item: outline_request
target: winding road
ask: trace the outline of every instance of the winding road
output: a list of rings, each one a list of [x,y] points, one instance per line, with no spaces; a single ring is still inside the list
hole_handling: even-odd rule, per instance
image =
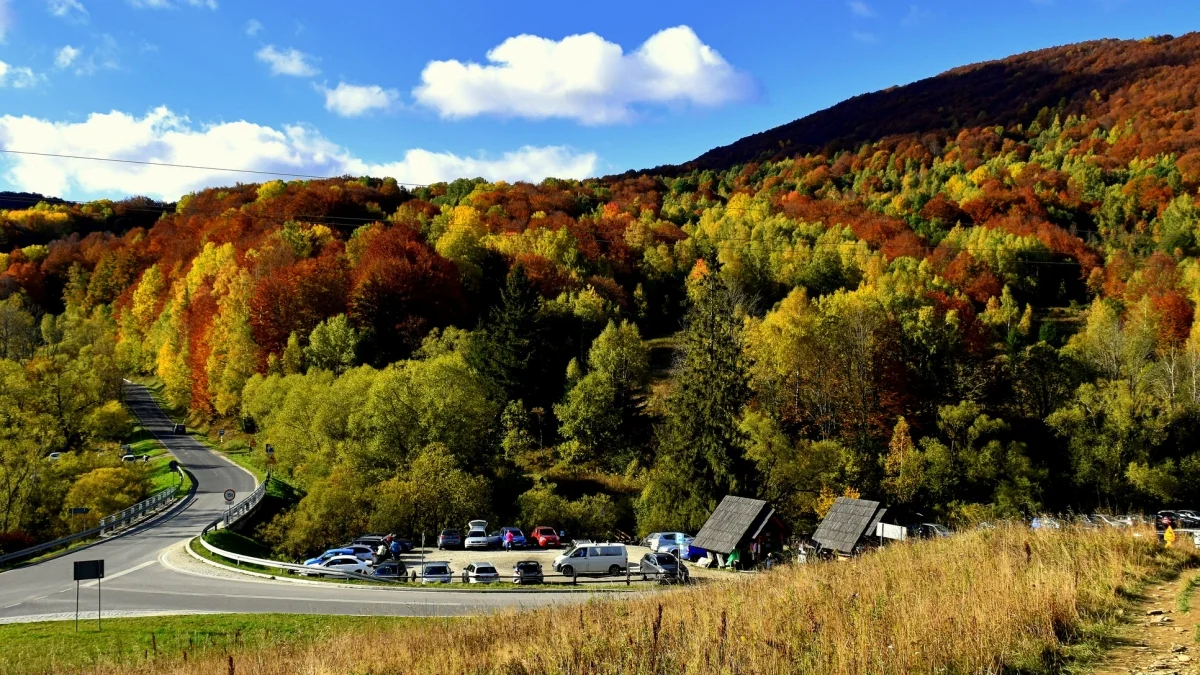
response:
[[[555,593],[487,593],[306,585],[225,574],[208,574],[170,564],[167,553],[199,534],[203,527],[224,513],[223,491],[232,487],[241,497],[250,493],[257,483],[252,475],[188,436],[171,434],[173,424],[142,386],[126,383],[126,401],[134,414],[194,477],[198,488],[194,495],[167,515],[126,533],[48,561],[0,573],[0,623],[61,619],[75,616],[76,585],[72,578],[74,560],[105,559],[106,577],[98,588],[96,581],[83,583],[80,592],[81,616],[94,617],[98,594],[102,594],[104,614],[134,615],[197,613],[282,613],[417,616],[480,614],[504,608],[533,607],[559,602],[580,601],[581,596]]]

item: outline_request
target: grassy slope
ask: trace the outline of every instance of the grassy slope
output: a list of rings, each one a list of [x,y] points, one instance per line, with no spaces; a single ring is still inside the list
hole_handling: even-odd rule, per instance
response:
[[[4,645],[4,658],[0,658],[0,675],[17,675],[52,672],[116,662],[148,666],[157,658],[182,660],[184,651],[192,658],[215,657],[230,649],[253,649],[260,646],[285,644],[301,646],[339,632],[372,630],[410,625],[412,619],[263,614],[259,615],[219,615],[109,619],[102,621],[102,632],[97,632],[95,622],[81,622],[78,635],[73,621],[0,625],[0,644]]]
[[[1198,559],[1190,545],[1164,550],[1150,531],[1136,538],[1119,531],[1070,531],[1034,533],[1022,528],[972,532],[945,540],[899,544],[857,561],[778,568],[770,574],[713,585],[630,598],[453,622],[436,621],[372,631],[345,631],[322,641],[320,650],[298,650],[283,644],[237,650],[233,653],[239,672],[274,673],[411,672],[434,673],[524,672],[663,673],[668,663],[673,672],[811,673],[1062,672],[1098,655],[1147,580],[1168,577]],[[210,656],[185,663],[174,657],[156,663],[94,669],[98,673],[223,672],[224,657]],[[539,645],[538,650],[512,649],[513,645]]]

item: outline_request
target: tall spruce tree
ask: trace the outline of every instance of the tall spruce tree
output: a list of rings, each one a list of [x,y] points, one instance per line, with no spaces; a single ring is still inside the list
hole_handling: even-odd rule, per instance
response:
[[[753,468],[744,456],[744,435],[738,423],[750,392],[743,347],[743,331],[736,288],[718,273],[707,273],[692,282],[691,303],[681,337],[681,359],[668,407],[669,415],[658,431],[659,450],[652,476],[638,506],[639,524],[643,529],[676,528],[698,530],[723,495],[753,492],[750,483]]]
[[[508,400],[523,399],[539,404],[544,403],[546,383],[546,343],[544,322],[540,314],[539,295],[530,283],[522,265],[516,264],[509,273],[498,305],[492,309],[487,319],[471,340],[465,356],[470,366],[501,389]]]

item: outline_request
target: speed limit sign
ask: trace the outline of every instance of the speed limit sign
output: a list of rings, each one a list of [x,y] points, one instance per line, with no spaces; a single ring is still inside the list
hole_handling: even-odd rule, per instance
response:
[[[228,489],[224,491],[224,498],[227,503],[231,503],[234,501],[236,494],[233,489]]]

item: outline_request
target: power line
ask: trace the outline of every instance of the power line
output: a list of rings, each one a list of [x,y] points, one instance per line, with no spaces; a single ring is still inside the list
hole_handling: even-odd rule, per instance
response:
[[[270,171],[243,169],[239,169],[138,160],[85,156],[6,149],[0,149],[0,152],[12,154],[67,159],[140,165],[173,168],[179,168],[238,173],[273,176],[280,176],[321,180],[341,178],[345,176],[325,176],[276,171]],[[397,184],[412,187],[428,187],[428,184],[408,183],[397,181]]]

